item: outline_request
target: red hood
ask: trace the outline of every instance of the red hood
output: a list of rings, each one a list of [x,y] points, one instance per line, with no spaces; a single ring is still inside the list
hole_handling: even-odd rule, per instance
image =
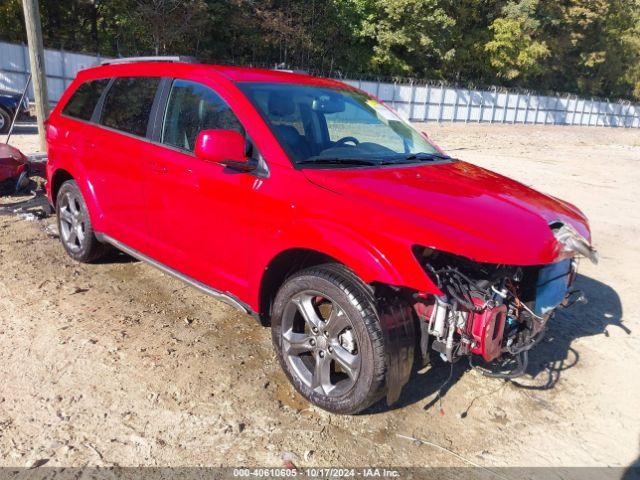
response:
[[[341,195],[371,211],[371,216],[382,216],[386,225],[397,231],[392,235],[409,235],[412,243],[432,247],[484,262],[526,265],[549,263],[557,260],[560,249],[549,227],[549,223],[558,220],[570,224],[586,238],[590,238],[587,219],[576,207],[548,195],[543,194],[513,180],[482,168],[460,161],[450,163],[388,168],[336,169],[305,169],[304,173],[312,183]]]

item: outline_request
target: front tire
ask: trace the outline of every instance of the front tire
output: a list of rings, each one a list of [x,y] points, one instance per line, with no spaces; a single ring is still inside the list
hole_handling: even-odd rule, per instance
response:
[[[283,370],[297,391],[312,403],[330,412],[342,414],[355,414],[365,409],[380,399],[385,394],[385,378],[386,368],[384,343],[374,297],[370,288],[348,269],[338,264],[326,264],[304,270],[287,279],[276,296],[272,312],[272,339]]]
[[[74,260],[85,263],[92,262],[103,256],[106,250],[106,246],[98,241],[94,233],[87,207],[79,187],[74,180],[68,180],[62,184],[58,192],[56,202],[56,208],[58,229],[61,242],[65,250]]]

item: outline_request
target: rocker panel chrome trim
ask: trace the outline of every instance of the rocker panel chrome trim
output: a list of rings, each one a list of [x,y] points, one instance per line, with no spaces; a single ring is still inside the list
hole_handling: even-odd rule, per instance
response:
[[[177,271],[168,266],[153,259],[109,236],[101,233],[95,233],[98,240],[105,242],[141,261],[143,261],[176,278],[215,298],[228,304],[247,314],[252,313],[250,309],[228,294],[214,289],[199,281]]]

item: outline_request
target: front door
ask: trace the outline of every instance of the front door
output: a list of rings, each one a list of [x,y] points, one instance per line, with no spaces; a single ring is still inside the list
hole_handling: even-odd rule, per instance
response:
[[[196,139],[200,131],[208,129],[234,130],[244,134],[244,129],[226,102],[210,88],[202,84],[185,80],[174,80],[170,90],[158,145],[154,145],[149,156],[151,181],[148,200],[150,233],[154,258],[180,272],[223,292],[231,292],[237,296],[244,296],[247,288],[247,268],[250,257],[251,216],[255,211],[255,183],[261,181],[254,175],[230,170],[219,164],[207,162],[196,158],[193,152]]]

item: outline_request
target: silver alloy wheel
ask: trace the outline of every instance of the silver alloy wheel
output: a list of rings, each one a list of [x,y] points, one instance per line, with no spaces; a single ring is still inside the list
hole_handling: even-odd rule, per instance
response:
[[[4,128],[5,124],[5,119],[3,115],[0,115],[0,130],[2,130]]]
[[[66,192],[60,200],[60,233],[62,240],[70,251],[77,252],[81,250],[85,238],[86,226],[86,222],[83,217],[80,198],[72,192]]]
[[[319,393],[329,396],[343,395],[354,386],[360,372],[361,360],[353,326],[346,313],[332,300],[322,293],[313,291],[304,291],[294,296],[285,307],[282,319],[282,343],[284,358],[298,378],[310,388]]]

